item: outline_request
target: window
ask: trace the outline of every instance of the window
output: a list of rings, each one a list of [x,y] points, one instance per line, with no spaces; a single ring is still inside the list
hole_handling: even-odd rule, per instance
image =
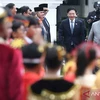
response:
[[[80,0],[64,0],[63,3],[63,4],[70,5],[80,5]]]

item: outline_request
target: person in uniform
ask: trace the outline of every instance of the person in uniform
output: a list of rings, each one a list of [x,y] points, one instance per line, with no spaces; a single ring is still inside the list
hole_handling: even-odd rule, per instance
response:
[[[4,8],[0,8],[0,100],[23,100],[23,90],[22,81],[23,71],[22,60],[21,53],[16,51],[16,50],[12,48],[8,45],[6,43],[7,34],[6,31],[7,30],[6,23],[9,21],[7,17],[7,13],[5,9],[4,11]]]
[[[47,66],[46,67],[46,73],[43,79],[42,79],[34,84],[33,83],[30,87],[28,98],[28,100],[34,100],[32,99],[37,100],[71,100],[71,99],[74,94],[72,91],[73,90],[74,92],[74,84],[70,82],[64,80],[62,76],[60,75],[61,69],[63,58],[65,54],[65,51],[61,48],[63,47],[50,45],[48,47],[47,45],[46,54],[45,62]]]
[[[100,20],[100,2],[98,1],[99,2],[94,2],[94,8],[95,10],[91,12],[90,11],[87,18],[87,22],[89,26],[89,32],[91,28],[93,22]]]
[[[24,99],[22,100],[27,100],[28,91],[28,87],[32,84],[33,84],[39,80],[44,76],[45,71],[43,66],[42,63],[44,63],[44,56],[45,58],[44,51],[44,47],[42,46],[37,45],[39,44],[31,43],[33,44],[28,44],[30,45],[25,46],[22,48],[23,58],[23,62],[25,69],[25,73],[23,78],[24,84]]]
[[[50,25],[46,17],[44,17],[43,22],[44,25],[48,33],[47,34],[47,41],[50,42],[51,42],[51,38],[50,29]],[[43,7],[44,12],[45,16],[46,16],[49,10],[48,9],[48,4],[44,3],[45,4],[40,4],[39,7]]]

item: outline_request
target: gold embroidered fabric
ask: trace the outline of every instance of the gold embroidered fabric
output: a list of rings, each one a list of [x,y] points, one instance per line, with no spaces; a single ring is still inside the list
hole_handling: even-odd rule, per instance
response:
[[[11,47],[16,48],[20,48],[24,46],[25,45],[25,41],[22,39],[14,39],[11,43]]]
[[[38,95],[34,93],[33,94],[30,90],[28,97],[28,99],[26,100],[73,100],[73,98],[75,94],[78,87],[79,86],[73,86],[71,89],[66,92],[58,93],[52,92],[47,90],[43,90],[40,95]]]

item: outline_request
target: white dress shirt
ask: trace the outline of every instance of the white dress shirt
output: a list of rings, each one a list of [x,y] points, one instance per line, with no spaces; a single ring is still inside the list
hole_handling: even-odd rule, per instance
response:
[[[75,25],[75,18],[73,21],[73,29]],[[71,27],[72,21],[69,19],[70,25],[70,29]]]

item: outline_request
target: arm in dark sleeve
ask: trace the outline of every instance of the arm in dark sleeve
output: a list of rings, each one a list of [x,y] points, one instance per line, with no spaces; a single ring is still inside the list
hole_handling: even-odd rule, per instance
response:
[[[8,78],[8,83],[7,83],[9,87],[8,92],[9,100],[23,100],[23,89],[22,78],[23,72],[22,74],[23,70],[22,61],[21,53],[18,51],[13,51],[11,54],[11,58],[9,67]]]
[[[59,28],[58,33],[58,39],[57,40],[59,45],[64,46],[64,33],[63,22],[62,22]]]

